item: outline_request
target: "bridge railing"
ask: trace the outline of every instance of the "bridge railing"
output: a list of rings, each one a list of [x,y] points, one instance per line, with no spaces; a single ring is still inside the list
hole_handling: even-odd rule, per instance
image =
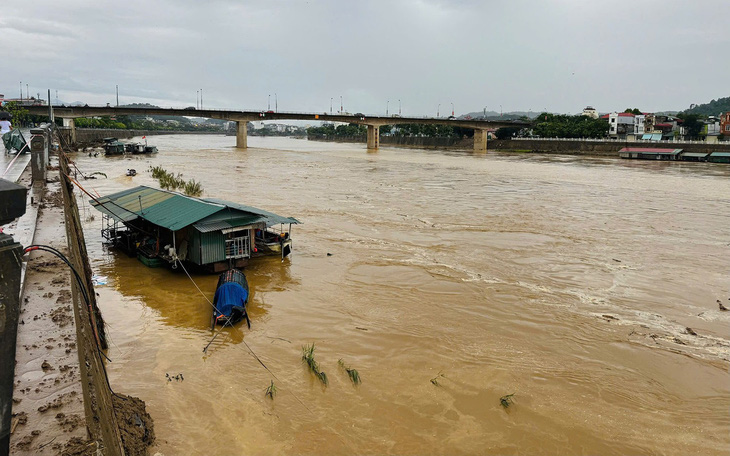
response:
[[[99,109],[126,109],[149,110],[176,110],[185,111],[190,113],[189,117],[199,117],[194,114],[209,111],[236,113],[253,113],[276,114],[303,115],[315,115],[337,117],[351,117],[355,119],[362,117],[369,118],[388,119],[397,124],[400,118],[406,123],[409,119],[422,119],[449,120],[449,116],[407,116],[393,115],[387,116],[382,114],[370,113],[362,113],[315,111],[296,111],[276,110],[252,108],[237,109],[223,108],[197,108],[189,106],[157,106],[153,107],[139,106],[117,106],[109,104],[86,104],[82,105],[53,105],[54,109],[92,108]],[[463,119],[456,118],[450,120],[467,122],[490,122],[511,123],[511,120],[480,119],[481,118]],[[47,108],[47,105],[33,105],[34,108]]]

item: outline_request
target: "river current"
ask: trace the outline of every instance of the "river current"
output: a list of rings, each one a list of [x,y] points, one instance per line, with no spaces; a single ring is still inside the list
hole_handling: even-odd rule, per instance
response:
[[[235,149],[233,136],[173,135],[147,138],[161,151],[155,156],[95,157],[81,152],[71,155],[81,172],[104,172],[108,178],[79,180],[86,190],[103,195],[140,185],[157,186],[148,169],[156,165],[202,183],[205,195],[254,206],[301,220],[292,232],[295,253],[283,262],[276,258],[256,259],[245,270],[252,290],[250,331],[243,325],[224,330],[207,351],[211,307],[181,270],[150,269],[121,253],[101,247],[101,215],[78,193],[92,268],[108,282],[96,289],[111,341],[109,373],[114,390],[143,398],[156,424],[157,442],[151,453],[171,454],[727,454],[730,448],[730,312],[720,312],[717,299],[730,308],[730,165],[656,162],[583,157],[388,148],[369,153],[363,145],[252,137],[246,150]],[[302,346],[310,343],[330,385],[323,387],[301,361]],[[217,276],[193,275],[194,281],[211,301]],[[362,384],[353,386],[339,360],[360,373]],[[273,400],[264,395],[272,380],[278,391]],[[501,406],[500,397],[514,393],[510,407]],[[135,178],[123,175],[129,167],[138,170]],[[180,372],[185,380],[167,380]]]

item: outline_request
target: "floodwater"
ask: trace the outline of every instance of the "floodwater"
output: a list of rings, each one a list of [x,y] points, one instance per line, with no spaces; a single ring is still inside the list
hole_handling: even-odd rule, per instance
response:
[[[109,282],[97,289],[111,340],[109,372],[114,389],[143,399],[156,424],[157,443],[152,451],[169,454],[727,454],[730,449],[730,312],[720,312],[717,299],[730,308],[730,167],[717,164],[652,162],[576,157],[385,148],[369,153],[362,144],[337,144],[282,138],[249,138],[249,150],[236,150],[233,137],[179,135],[148,138],[161,152],[153,157],[93,157],[75,153],[78,167],[85,173],[104,172],[109,178],[80,181],[87,190],[102,195],[143,184],[156,185],[147,168],[158,165],[203,183],[206,195],[257,206],[304,222],[293,229],[294,254],[283,262],[276,258],[254,260],[246,270],[252,293],[252,328],[225,329],[205,355],[202,350],[211,338],[209,304],[183,272],[147,268],[133,258],[101,248],[101,215],[86,204],[82,215],[93,268]],[[324,388],[301,362],[302,345],[316,343],[315,357],[330,380]],[[217,277],[193,275],[194,281],[211,300]],[[339,360],[358,371],[363,383],[353,387]],[[278,391],[273,401],[263,393],[272,380]],[[514,393],[513,404],[505,410],[499,398]],[[126,168],[136,168],[138,176],[124,177]],[[184,381],[165,379],[182,372]]]

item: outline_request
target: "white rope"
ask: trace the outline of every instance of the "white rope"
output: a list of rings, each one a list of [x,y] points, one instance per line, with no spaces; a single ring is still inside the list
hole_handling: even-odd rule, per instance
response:
[[[175,259],[180,266],[181,266],[183,270],[194,285],[200,293],[206,300],[214,309],[215,310],[217,310],[213,304],[202,291],[195,282],[190,275],[180,260],[176,257]]]

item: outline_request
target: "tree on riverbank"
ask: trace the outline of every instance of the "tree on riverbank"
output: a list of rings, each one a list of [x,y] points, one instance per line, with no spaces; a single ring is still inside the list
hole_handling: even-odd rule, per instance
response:
[[[582,115],[559,115],[547,113],[542,113],[536,118],[536,122],[533,128],[533,134],[537,136],[544,137],[575,138],[601,138],[606,137],[609,129],[608,121],[600,119],[594,119],[590,117]]]

